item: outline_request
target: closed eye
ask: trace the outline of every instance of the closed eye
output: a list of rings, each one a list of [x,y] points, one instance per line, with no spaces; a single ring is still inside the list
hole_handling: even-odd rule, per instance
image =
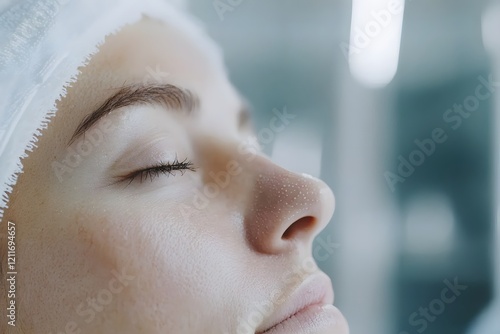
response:
[[[160,162],[152,166],[134,171],[125,175],[116,177],[117,181],[114,183],[119,183],[128,181],[128,185],[132,183],[135,180],[142,184],[145,181],[149,179],[151,183],[155,179],[163,175],[167,175],[168,176],[173,175],[176,171],[180,171],[182,175],[187,171],[195,171],[196,169],[193,163],[187,159],[180,162],[176,159],[172,162]]]

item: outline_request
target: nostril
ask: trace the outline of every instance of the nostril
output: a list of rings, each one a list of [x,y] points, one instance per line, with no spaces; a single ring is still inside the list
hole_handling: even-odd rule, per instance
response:
[[[315,218],[311,216],[306,216],[299,219],[289,226],[285,231],[282,236],[282,240],[288,240],[296,238],[299,235],[304,233],[308,233],[314,228],[315,222]]]

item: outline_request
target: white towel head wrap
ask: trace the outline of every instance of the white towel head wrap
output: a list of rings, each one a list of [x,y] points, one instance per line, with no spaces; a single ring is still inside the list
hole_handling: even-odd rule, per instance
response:
[[[97,51],[107,35],[116,32],[123,26],[136,22],[144,15],[171,23],[191,30],[200,28],[179,8],[182,1],[168,0],[0,0],[0,222],[7,207],[9,196],[23,167],[21,159],[36,147],[37,137],[41,135],[40,130],[47,127],[49,120],[56,113],[56,101],[66,95],[65,87],[76,79],[79,67],[86,64],[91,56]]]

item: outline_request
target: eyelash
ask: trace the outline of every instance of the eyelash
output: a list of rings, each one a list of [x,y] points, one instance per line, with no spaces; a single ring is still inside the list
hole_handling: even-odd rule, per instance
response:
[[[149,178],[151,182],[156,178],[161,176],[162,174],[168,176],[174,174],[175,171],[180,171],[182,176],[187,171],[195,171],[196,169],[191,161],[187,159],[180,162],[176,158],[173,162],[169,163],[163,162],[161,161],[155,165],[139,170],[130,173],[124,176],[120,177],[119,181],[129,181],[128,184],[132,183],[136,178],[140,177],[139,182],[142,183]]]

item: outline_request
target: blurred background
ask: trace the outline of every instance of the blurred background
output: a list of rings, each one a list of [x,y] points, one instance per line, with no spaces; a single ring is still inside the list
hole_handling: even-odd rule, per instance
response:
[[[333,280],[337,304],[349,321],[352,334],[462,334],[500,334],[500,308],[496,303],[500,298],[499,229],[497,222],[496,192],[500,187],[497,175],[499,142],[500,80],[500,1],[471,0],[291,0],[191,1],[190,7],[224,51],[231,79],[253,106],[258,139],[265,152],[286,168],[320,177],[330,185],[336,194],[336,212],[329,227],[317,238],[313,253],[320,266]],[[270,131],[270,121],[277,111],[295,116],[284,129]]]

